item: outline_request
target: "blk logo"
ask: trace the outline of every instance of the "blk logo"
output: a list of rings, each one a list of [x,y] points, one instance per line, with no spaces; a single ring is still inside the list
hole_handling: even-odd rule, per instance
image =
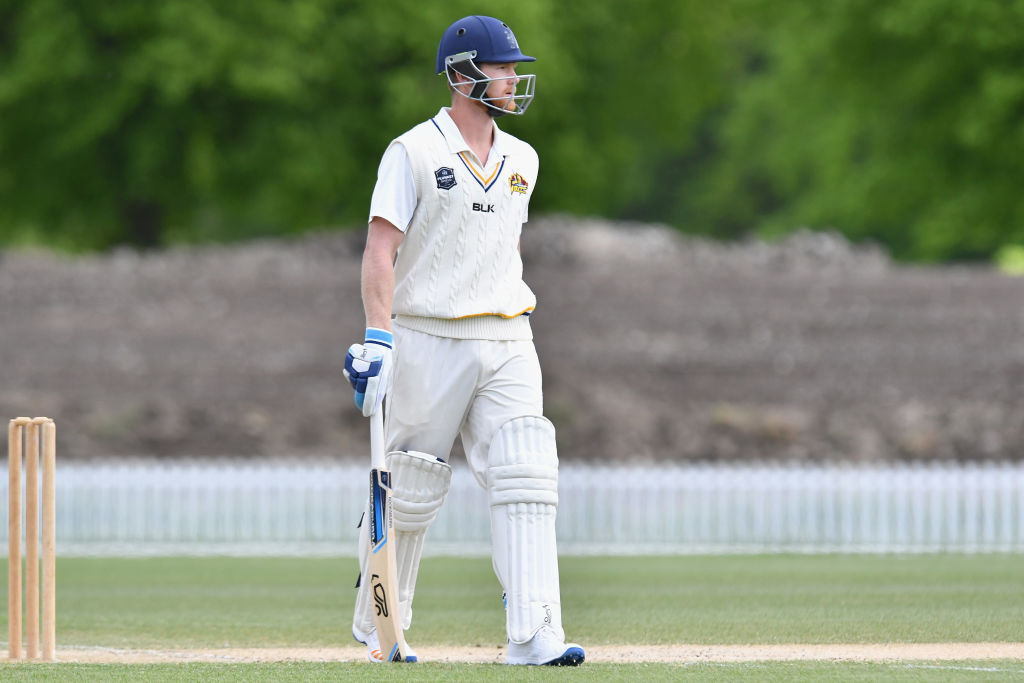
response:
[[[494,213],[494,205],[490,204],[484,205],[484,204],[473,202],[472,207],[473,211],[485,213]]]

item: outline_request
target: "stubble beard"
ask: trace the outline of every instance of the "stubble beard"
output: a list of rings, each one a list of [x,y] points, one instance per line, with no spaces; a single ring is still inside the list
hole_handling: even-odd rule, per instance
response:
[[[510,113],[515,110],[515,101],[512,94],[495,101],[485,103],[485,107],[489,115],[493,118],[500,118]],[[502,106],[502,100],[504,103]]]

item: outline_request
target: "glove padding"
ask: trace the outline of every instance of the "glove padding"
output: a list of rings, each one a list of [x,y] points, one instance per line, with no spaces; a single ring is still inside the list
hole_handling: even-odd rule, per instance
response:
[[[351,384],[355,392],[355,403],[365,417],[370,417],[378,411],[389,388],[392,368],[393,336],[391,332],[376,328],[367,328],[365,341],[361,344],[355,344],[350,347],[346,356],[344,374]]]

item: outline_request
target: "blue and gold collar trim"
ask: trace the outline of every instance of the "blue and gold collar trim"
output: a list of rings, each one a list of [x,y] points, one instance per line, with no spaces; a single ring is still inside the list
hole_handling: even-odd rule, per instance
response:
[[[504,156],[494,172],[489,176],[485,174],[483,169],[478,169],[464,150],[456,153],[464,165],[481,187],[487,192],[497,181],[505,164],[505,160]],[[446,134],[435,118],[431,118],[431,122],[446,141],[449,141],[449,146],[451,150],[451,142]],[[445,121],[446,127],[450,122],[450,118],[448,118],[446,112],[442,111],[449,120]],[[496,136],[500,135],[500,131],[496,127],[495,134]],[[497,136],[495,142],[497,147]]]
[[[490,176],[486,176],[482,170],[478,170],[469,156],[464,152],[460,152],[458,155],[463,164],[470,172],[478,183],[486,192],[495,184],[500,175],[505,163],[504,157],[501,162]]]

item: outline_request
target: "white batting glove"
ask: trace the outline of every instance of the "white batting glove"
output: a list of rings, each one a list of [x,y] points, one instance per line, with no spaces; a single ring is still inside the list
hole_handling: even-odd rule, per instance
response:
[[[392,368],[393,336],[390,331],[369,327],[366,331],[365,343],[352,345],[346,356],[344,375],[350,382],[355,392],[355,403],[365,417],[370,417],[378,411],[389,388]]]

